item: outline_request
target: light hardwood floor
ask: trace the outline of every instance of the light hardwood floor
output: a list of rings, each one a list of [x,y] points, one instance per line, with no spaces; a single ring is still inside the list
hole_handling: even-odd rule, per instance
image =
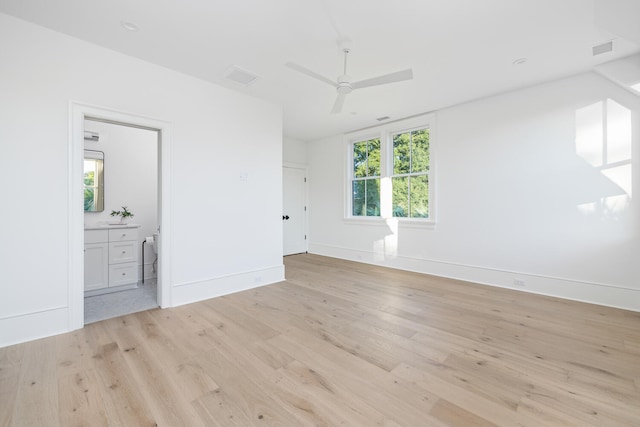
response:
[[[285,257],[287,281],[281,283],[172,309],[156,309],[92,324],[79,331],[0,349],[0,425],[5,426],[316,426],[542,426],[549,425],[640,426],[640,313],[585,304],[311,255]]]

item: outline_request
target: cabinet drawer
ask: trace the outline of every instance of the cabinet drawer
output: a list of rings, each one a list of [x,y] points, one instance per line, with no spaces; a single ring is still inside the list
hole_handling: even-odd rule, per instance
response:
[[[133,240],[137,241],[138,237],[138,232],[137,228],[123,228],[119,229],[112,229],[108,230],[109,234],[109,242],[129,241]]]
[[[113,242],[109,244],[109,264],[125,263],[130,262],[137,262],[137,241],[127,241],[123,242]]]
[[[137,283],[138,279],[137,270],[137,263],[125,263],[121,264],[109,265],[109,287],[124,285],[128,284]]]
[[[109,230],[84,230],[84,243],[87,244],[98,243],[109,242]]]

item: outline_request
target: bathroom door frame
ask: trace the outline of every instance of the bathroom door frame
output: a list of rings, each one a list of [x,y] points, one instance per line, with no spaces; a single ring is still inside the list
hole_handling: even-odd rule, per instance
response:
[[[159,206],[158,211],[159,233],[159,266],[157,279],[158,287],[158,303],[161,308],[172,307],[170,263],[171,213],[170,173],[171,169],[171,135],[169,122],[125,112],[79,102],[70,101],[69,144],[69,159],[68,193],[69,219],[68,224],[69,272],[68,295],[69,331],[84,328],[84,235],[83,180],[84,126],[85,118],[97,119],[106,122],[158,131],[158,186]]]

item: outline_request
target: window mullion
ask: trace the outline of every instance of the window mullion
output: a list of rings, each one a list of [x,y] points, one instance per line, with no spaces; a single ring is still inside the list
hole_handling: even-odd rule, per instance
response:
[[[391,177],[393,170],[393,146],[389,132],[381,131],[380,135],[381,147],[381,161],[380,202],[381,204],[380,209],[381,217],[386,218],[392,218],[392,192]]]

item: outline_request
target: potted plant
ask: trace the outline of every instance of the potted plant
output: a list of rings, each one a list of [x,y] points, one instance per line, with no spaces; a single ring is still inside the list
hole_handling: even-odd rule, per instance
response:
[[[128,219],[134,216],[134,215],[131,211],[130,212],[126,206],[122,206],[122,210],[112,210],[112,211],[110,215],[113,217],[120,217],[120,221],[121,223],[125,223],[127,219]]]

